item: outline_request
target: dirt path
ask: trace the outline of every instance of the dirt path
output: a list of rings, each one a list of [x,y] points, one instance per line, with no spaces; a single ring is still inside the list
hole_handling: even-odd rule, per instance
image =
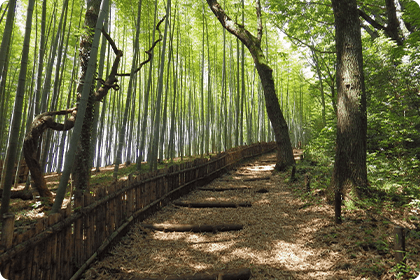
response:
[[[362,275],[367,275],[372,279],[389,279],[386,274],[388,264],[378,261],[385,256],[377,249],[363,248],[361,244],[366,240],[363,231],[365,221],[360,221],[360,213],[353,213],[354,221],[349,221],[338,227],[333,222],[333,209],[319,199],[319,203],[306,203],[300,199],[284,181],[285,174],[272,174],[275,162],[275,154],[269,154],[260,157],[214,181],[206,187],[234,187],[243,189],[217,192],[205,191],[195,191],[179,200],[190,202],[203,201],[232,202],[236,203],[251,202],[253,207],[231,208],[188,208],[169,205],[143,223],[202,224],[238,223],[244,225],[243,230],[214,233],[169,232],[158,231],[142,228],[140,224],[136,224],[117,246],[106,255],[101,261],[97,261],[84,275],[84,279],[121,279],[174,276],[189,273],[246,267],[250,268],[252,273],[251,279],[369,279]],[[380,272],[370,271],[363,271],[363,267],[377,260]],[[263,188],[268,192],[257,192]]]

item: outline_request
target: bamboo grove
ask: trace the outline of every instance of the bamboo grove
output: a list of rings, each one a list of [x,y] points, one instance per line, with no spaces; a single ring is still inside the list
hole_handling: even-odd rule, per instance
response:
[[[118,73],[134,73],[118,76],[118,91],[113,91],[95,105],[91,163],[96,168],[114,163],[119,153],[120,162],[130,163],[145,161],[154,162],[164,159],[217,152],[241,145],[273,140],[273,133],[266,113],[262,88],[251,58],[239,41],[220,26],[205,2],[189,1],[158,1],[142,0],[139,5],[131,1],[115,1],[110,4],[104,27],[124,54],[121,59]],[[22,118],[17,145],[22,146],[24,136],[35,116],[42,112],[66,110],[76,106],[79,62],[79,37],[82,31],[85,2],[76,0],[35,1],[34,5],[24,93]],[[265,20],[264,37],[262,47],[268,60],[272,64],[277,92],[281,108],[288,123],[293,146],[306,141],[305,129],[310,122],[312,97],[308,90],[309,86],[304,74],[306,65],[295,55],[280,37],[278,29]],[[16,15],[6,56],[1,56],[3,71],[0,86],[0,114],[0,160],[5,160],[10,127],[12,116],[21,65],[21,51],[28,1],[17,1]],[[40,161],[46,172],[61,171],[72,131],[47,131],[43,136]],[[99,50],[96,79],[105,79],[113,64],[113,51],[104,36]],[[251,3],[234,2],[225,4],[225,9],[250,26],[255,19],[255,9]],[[152,59],[137,72],[132,70],[148,57],[147,51],[159,35],[155,25],[166,15],[166,19],[162,26],[162,40],[152,52]],[[0,11],[0,30],[6,30],[6,16],[10,1],[2,3]],[[66,116],[55,116],[55,122],[63,122]],[[24,156],[18,147],[18,160]]]

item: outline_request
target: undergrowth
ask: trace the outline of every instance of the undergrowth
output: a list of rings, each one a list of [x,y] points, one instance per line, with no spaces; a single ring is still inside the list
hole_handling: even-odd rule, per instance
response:
[[[407,230],[407,242],[412,241],[418,244],[420,240],[420,181],[418,149],[409,149],[404,147],[404,142],[388,143],[389,149],[369,150],[367,156],[367,166],[369,186],[369,197],[359,198],[350,193],[348,197],[344,197],[343,206],[343,217],[344,224],[354,223],[354,218],[349,218],[351,213],[368,213],[366,217],[371,213],[380,216],[385,216],[390,213],[398,220],[410,223],[416,228]],[[420,250],[415,246],[407,246],[406,259],[410,260],[405,264],[395,264],[393,257],[393,243],[391,225],[388,225],[388,232],[384,233],[376,228],[380,221],[382,227],[386,227],[389,222],[385,217],[384,220],[362,221],[363,225],[363,238],[359,240],[354,240],[354,244],[363,249],[363,251],[373,250],[384,257],[373,260],[357,270],[360,274],[368,276],[372,279],[381,279],[385,275],[392,275],[393,279],[412,279],[420,274],[420,263],[411,261],[411,256],[418,256]],[[319,194],[324,195],[331,179],[334,166],[334,151],[335,143],[330,139],[334,139],[335,132],[334,125],[325,128],[305,147],[304,160],[298,163],[298,174],[302,175],[299,181],[303,182],[303,174],[310,173],[311,193],[307,194],[303,187],[297,190],[308,205],[327,203]]]

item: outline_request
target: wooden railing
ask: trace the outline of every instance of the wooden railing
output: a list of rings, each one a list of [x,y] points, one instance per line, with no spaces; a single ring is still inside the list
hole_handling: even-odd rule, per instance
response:
[[[103,188],[92,194],[87,193],[81,198],[74,201],[73,212],[69,206],[58,214],[53,214],[42,219],[29,230],[22,233],[14,232],[14,215],[4,215],[2,236],[0,252],[0,271],[3,277],[13,280],[46,279],[77,279],[95,258],[100,254],[119,236],[125,233],[132,221],[140,221],[152,214],[171,201],[189,192],[196,187],[204,185],[218,177],[241,160],[263,154],[275,148],[275,143],[261,143],[248,146],[242,146],[220,154],[210,159],[203,158],[173,166],[159,171],[140,175],[136,177],[129,176],[127,180],[118,182]]]

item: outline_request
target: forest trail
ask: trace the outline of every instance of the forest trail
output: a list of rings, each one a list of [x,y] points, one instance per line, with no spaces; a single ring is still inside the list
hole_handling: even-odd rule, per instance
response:
[[[366,233],[361,229],[369,226],[369,221],[362,220],[363,213],[346,214],[349,221],[340,225],[335,225],[333,208],[320,197],[317,203],[305,203],[293,189],[296,185],[284,182],[289,174],[279,173],[272,173],[275,165],[275,153],[261,156],[242,165],[210,183],[206,188],[239,188],[235,190],[219,191],[210,191],[196,190],[178,200],[184,202],[212,202],[251,203],[252,207],[224,208],[195,208],[181,207],[171,204],[143,222],[143,224],[244,224],[243,230],[212,233],[172,232],[157,231],[146,228],[140,223],[135,224],[121,242],[107,253],[100,261],[96,261],[84,274],[83,279],[143,279],[149,277],[163,279],[168,276],[173,276],[226,269],[250,268],[252,275],[250,279],[367,279],[362,276],[367,262],[372,262],[385,256],[380,251],[359,245],[366,239]],[[300,173],[297,184],[303,185],[303,175]],[[375,230],[380,230],[380,226],[375,226]],[[369,275],[373,279],[380,279]]]

